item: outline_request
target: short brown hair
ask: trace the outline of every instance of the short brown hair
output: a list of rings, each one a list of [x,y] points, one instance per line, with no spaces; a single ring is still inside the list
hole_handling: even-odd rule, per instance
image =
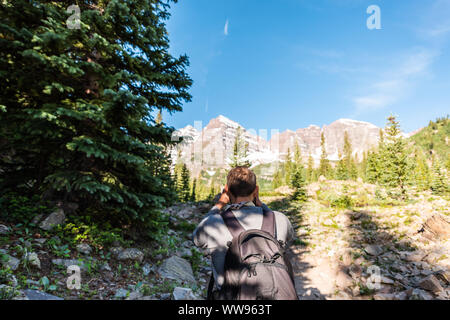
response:
[[[231,194],[236,197],[246,197],[250,195],[255,190],[256,186],[256,175],[249,168],[240,166],[242,167],[235,167],[228,173],[227,180],[228,189]]]

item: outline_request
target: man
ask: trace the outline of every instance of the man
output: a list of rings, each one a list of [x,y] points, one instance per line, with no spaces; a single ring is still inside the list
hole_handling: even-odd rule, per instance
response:
[[[211,253],[213,274],[215,281],[215,290],[219,290],[224,282],[224,266],[226,253],[228,248],[227,243],[232,241],[232,237],[220,213],[230,208],[233,214],[245,230],[252,229],[261,229],[263,218],[263,210],[270,210],[267,206],[260,201],[259,196],[259,188],[256,182],[256,176],[251,170],[245,167],[236,167],[230,171],[227,177],[227,182],[218,202],[209,212],[194,231],[193,236],[193,240],[196,246],[207,250]],[[274,211],[277,240],[282,240],[288,247],[294,239],[294,231],[290,222],[286,216],[279,212]]]

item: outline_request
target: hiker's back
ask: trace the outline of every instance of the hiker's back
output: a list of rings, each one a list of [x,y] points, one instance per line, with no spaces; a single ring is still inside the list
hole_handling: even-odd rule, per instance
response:
[[[215,298],[231,300],[298,300],[295,289],[292,268],[289,260],[285,254],[285,242],[277,240],[275,214],[269,210],[263,210],[263,221],[261,229],[251,229],[245,230],[236,218],[230,209],[221,214],[224,222],[232,236],[232,241],[228,243],[228,248],[225,259],[224,270],[224,283],[220,291],[216,294]]]

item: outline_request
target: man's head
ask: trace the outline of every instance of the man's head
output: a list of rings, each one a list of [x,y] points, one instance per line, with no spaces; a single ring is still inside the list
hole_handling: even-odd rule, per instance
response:
[[[227,182],[228,190],[231,195],[236,198],[241,197],[249,197],[255,192],[257,184],[256,183],[256,176],[251,170],[246,167],[236,167],[231,170],[228,174],[227,178]]]

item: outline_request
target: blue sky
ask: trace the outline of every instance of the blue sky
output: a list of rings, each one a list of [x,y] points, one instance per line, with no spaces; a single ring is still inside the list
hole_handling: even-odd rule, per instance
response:
[[[171,8],[172,17],[167,23],[172,55],[187,54],[190,58],[189,74],[194,81],[191,91],[193,101],[184,105],[184,111],[170,115],[164,114],[164,121],[177,129],[201,120],[205,126],[210,119],[222,114],[240,123],[246,128],[292,130],[314,124],[322,126],[340,118],[348,118],[370,122],[378,126],[384,126],[386,117],[392,113],[399,116],[403,131],[409,132],[425,125],[432,119],[450,114],[450,0],[369,0],[181,0]],[[370,5],[378,5],[381,11],[381,30],[368,30],[366,22],[370,15],[366,11]]]

